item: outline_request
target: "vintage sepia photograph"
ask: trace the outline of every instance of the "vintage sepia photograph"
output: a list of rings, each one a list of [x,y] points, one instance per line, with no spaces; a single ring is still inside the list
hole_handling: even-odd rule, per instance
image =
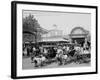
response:
[[[23,10],[22,14],[23,24],[23,41],[22,46],[23,44],[22,63],[22,69],[26,70],[29,69],[33,69],[50,68],[61,68],[76,67],[80,67],[91,66],[91,15],[90,13],[86,13],[68,12],[63,12],[45,11],[26,10]]]

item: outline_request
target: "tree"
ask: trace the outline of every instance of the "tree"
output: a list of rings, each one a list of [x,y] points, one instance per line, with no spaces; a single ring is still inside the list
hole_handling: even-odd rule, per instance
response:
[[[27,36],[23,36],[25,37],[22,39],[26,39],[28,41],[29,40],[30,41],[34,40],[29,38],[30,36],[32,39],[32,34],[35,38],[35,43],[37,41],[37,33],[39,33],[39,30],[41,28],[38,22],[34,17],[34,16],[30,14],[30,15],[24,18],[23,19],[23,33],[24,33],[28,34],[28,39],[26,38]],[[42,36],[38,36],[40,37]],[[41,34],[38,34],[39,35]],[[24,40],[24,41],[25,41],[26,40]]]
[[[36,25],[38,24],[39,27],[39,25],[37,21],[34,17],[34,16],[30,14],[30,15],[24,18],[23,19],[23,30],[24,32],[28,31],[34,34],[36,33],[37,29]]]

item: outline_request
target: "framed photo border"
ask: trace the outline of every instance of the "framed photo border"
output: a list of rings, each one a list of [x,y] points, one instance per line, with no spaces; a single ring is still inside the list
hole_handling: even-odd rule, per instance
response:
[[[78,75],[93,74],[97,74],[98,72],[98,7],[96,6],[82,5],[78,5],[68,4],[64,4],[50,3],[35,2],[31,2],[19,1],[12,1],[11,4],[11,78],[16,79],[29,78],[33,78],[48,77],[63,76],[67,76],[71,75],[70,76],[74,75]],[[89,72],[75,73],[70,73],[66,74],[68,73],[62,74],[56,74],[44,75],[30,76],[32,75],[28,76],[24,76],[18,77],[17,74],[17,54],[16,50],[17,46],[17,28],[16,30],[17,26],[17,4],[27,4],[40,5],[44,5],[55,6],[70,7],[76,7],[80,8],[78,7],[83,8],[91,8],[96,9],[96,46],[95,44],[96,48],[96,71],[94,72]]]

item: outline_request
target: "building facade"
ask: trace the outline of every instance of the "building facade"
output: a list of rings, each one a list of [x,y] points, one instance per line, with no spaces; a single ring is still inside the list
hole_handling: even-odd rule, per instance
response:
[[[49,30],[48,33],[42,35],[42,41],[68,41],[63,37],[66,35],[63,35],[63,31],[62,30],[52,29],[54,30]]]
[[[74,28],[73,28],[70,34],[69,33],[70,39],[73,41],[71,42],[76,42],[80,44],[85,40],[86,37],[90,42],[90,32],[81,27],[76,27]]]

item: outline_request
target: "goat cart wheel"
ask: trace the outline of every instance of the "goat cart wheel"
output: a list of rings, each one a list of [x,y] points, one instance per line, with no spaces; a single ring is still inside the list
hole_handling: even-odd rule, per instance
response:
[[[79,64],[84,63],[89,63],[90,61],[90,59],[91,55],[89,54],[78,54],[76,59],[75,62]]]

